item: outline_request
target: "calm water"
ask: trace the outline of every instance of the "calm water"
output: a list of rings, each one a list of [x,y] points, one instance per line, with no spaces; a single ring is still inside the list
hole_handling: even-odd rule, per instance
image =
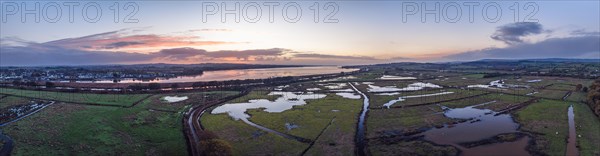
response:
[[[278,68],[250,69],[230,70],[212,71],[208,71],[204,72],[204,74],[196,76],[183,76],[174,78],[166,79],[160,79],[144,81],[138,80],[128,79],[122,80],[118,83],[143,83],[158,82],[165,83],[186,82],[209,81],[243,80],[248,79],[259,79],[275,77],[294,76],[319,75],[317,74],[330,74],[344,72],[351,72],[359,69],[345,69],[335,66],[319,66],[317,67],[300,67]],[[113,80],[102,80],[100,81],[80,81],[83,83],[87,82],[90,83],[113,83]]]
[[[268,95],[274,95],[281,96],[274,101],[272,101],[265,99],[254,99],[247,102],[241,103],[230,103],[224,104],[213,109],[211,113],[214,114],[226,113],[230,116],[236,120],[242,119],[246,119],[250,118],[250,114],[246,114],[247,110],[251,109],[255,109],[264,108],[263,111],[271,113],[277,113],[285,111],[291,109],[295,106],[303,105],[307,104],[306,100],[315,99],[319,99],[327,96],[324,94],[301,93],[287,92],[272,92]]]
[[[364,125],[367,112],[368,112],[369,102],[369,98],[363,93],[358,90],[355,86],[350,83],[348,83],[354,90],[364,97],[363,102],[363,107],[361,113],[359,117],[358,128],[357,126],[356,142],[357,154],[361,156],[366,155],[365,146],[365,129]]]
[[[574,120],[575,116],[573,110],[573,105],[570,105],[568,109],[568,117],[569,131],[569,135],[568,139],[566,155],[573,156],[577,156],[579,155],[578,150],[576,146],[576,133],[575,122]]]
[[[488,102],[463,108],[459,108],[451,109],[444,107],[447,110],[443,113],[446,117],[460,119],[473,119],[472,121],[477,120],[477,122],[465,122],[456,124],[451,126],[447,125],[441,128],[432,129],[422,133],[425,137],[425,139],[438,144],[448,145],[452,145],[458,148],[463,152],[461,155],[481,155],[485,153],[484,155],[513,155],[517,156],[530,154],[525,149],[530,138],[525,137],[513,142],[509,142],[497,143],[467,148],[460,146],[459,143],[472,142],[490,138],[500,134],[511,133],[518,132],[519,125],[514,122],[510,114],[503,114],[497,115],[497,112],[487,109],[479,109],[474,107],[495,103],[496,101]]]

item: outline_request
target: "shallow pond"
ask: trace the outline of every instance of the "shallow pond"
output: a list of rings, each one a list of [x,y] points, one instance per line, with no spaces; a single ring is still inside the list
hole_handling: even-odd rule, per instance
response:
[[[336,93],[336,95],[349,99],[361,99],[361,96],[354,93],[347,93],[343,92],[345,93]]]
[[[388,102],[383,105],[384,106],[388,108],[392,105],[396,103],[401,101],[405,101],[408,98],[414,98],[425,97],[434,96],[450,94],[455,93],[453,92],[442,92],[438,93],[428,94],[419,95],[403,96],[399,97],[398,99],[392,100]]]
[[[246,119],[251,117],[245,112],[250,109],[255,109],[264,108],[263,111],[271,113],[276,113],[291,109],[295,106],[304,105],[306,104],[306,100],[313,99],[319,99],[327,96],[324,94],[305,93],[297,92],[272,92],[267,95],[277,95],[281,96],[274,101],[270,101],[266,99],[257,99],[251,100],[245,103],[230,103],[219,106],[212,110],[211,114],[215,114],[226,113],[230,116],[236,120],[242,119]]]
[[[509,88],[530,88],[530,86],[524,85],[506,84],[505,84],[504,80],[494,80],[496,81],[492,81],[488,84],[486,85],[479,84],[473,85],[469,85],[466,87],[471,88],[479,88],[496,89],[501,89],[501,90]]]
[[[463,108],[450,109],[442,106],[443,109],[445,109],[444,114],[446,117],[458,119],[469,119],[469,121],[455,124],[445,125],[444,127],[431,129],[422,133],[426,139],[437,144],[452,145],[462,150],[464,155],[480,155],[484,153],[487,155],[530,155],[525,149],[528,143],[529,137],[524,137],[512,142],[508,142],[496,143],[478,146],[471,148],[466,148],[459,145],[461,143],[481,141],[502,134],[519,132],[518,129],[519,125],[515,122],[509,114],[496,114],[498,113],[488,109],[479,109],[474,107],[495,103],[497,101],[492,101],[480,104]]]
[[[348,86],[347,85],[346,83],[329,83],[327,84],[318,84],[328,89],[341,89]]]
[[[413,80],[418,78],[412,77],[405,77],[401,76],[387,75],[384,75],[378,79],[387,80]]]
[[[398,88],[395,86],[384,86],[384,87],[372,85],[373,84],[369,84],[368,92],[388,92],[407,91],[414,91],[421,90],[425,88],[443,88],[440,86],[435,84],[429,83],[417,82],[415,83],[410,84],[406,87],[402,88]]]
[[[180,96],[166,96],[162,98],[164,100],[168,102],[169,103],[171,103],[183,101],[188,99],[188,97],[186,96],[178,97]]]
[[[401,93],[397,92],[393,92],[389,93],[379,93],[374,95],[390,96],[394,95],[398,95]]]
[[[529,80],[525,82],[531,83],[540,82],[543,80],[541,79],[537,79],[533,80]]]
[[[305,90],[310,91],[318,91],[322,89],[318,88],[308,88]]]

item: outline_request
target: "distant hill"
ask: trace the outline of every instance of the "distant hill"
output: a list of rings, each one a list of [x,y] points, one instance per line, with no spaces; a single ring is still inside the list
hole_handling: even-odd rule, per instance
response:
[[[531,62],[535,61],[540,62],[600,62],[600,59],[583,59],[565,58],[543,58],[539,59],[484,59],[472,62]]]

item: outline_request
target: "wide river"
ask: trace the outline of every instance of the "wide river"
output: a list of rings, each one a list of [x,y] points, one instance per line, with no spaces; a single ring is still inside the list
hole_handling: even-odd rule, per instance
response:
[[[274,77],[295,76],[315,75],[320,74],[328,74],[344,72],[351,72],[359,69],[346,69],[336,66],[317,66],[315,67],[298,67],[276,68],[248,69],[231,70],[209,71],[205,71],[202,75],[194,76],[182,76],[174,78],[166,79],[161,78],[153,80],[145,81],[129,79],[123,79],[118,83],[148,83],[152,82],[165,83],[188,82],[207,81],[219,81],[234,80],[257,79],[261,79]],[[102,80],[100,81],[80,81],[83,83],[87,82],[90,83],[113,83],[113,80]]]

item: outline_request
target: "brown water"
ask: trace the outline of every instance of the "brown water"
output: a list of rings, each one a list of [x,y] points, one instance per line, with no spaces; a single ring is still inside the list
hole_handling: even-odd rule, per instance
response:
[[[530,139],[529,137],[525,137],[513,142],[506,142],[479,146],[467,149],[463,148],[462,151],[461,155],[468,156],[479,156],[483,155],[492,156],[526,156],[531,155],[525,150],[527,149],[523,148],[527,146]]]
[[[568,109],[568,116],[569,132],[569,136],[567,144],[567,148],[566,155],[571,156],[575,156],[579,155],[578,152],[578,150],[576,146],[576,131],[575,127],[574,114],[573,105],[571,105]]]
[[[519,125],[513,121],[512,117],[508,114],[496,114],[498,113],[488,109],[480,109],[474,108],[480,105],[468,106],[470,107],[451,109],[444,107],[442,108],[446,109],[444,113],[446,117],[458,119],[470,119],[469,121],[452,125],[447,125],[441,128],[437,128],[426,131],[422,133],[425,137],[425,139],[433,142],[437,144],[450,145],[457,147],[463,152],[462,155],[529,155],[526,149],[529,138],[525,137],[513,142],[507,142],[490,144],[478,146],[471,148],[466,148],[461,146],[460,143],[472,142],[484,140],[501,134],[518,132]],[[481,104],[479,105],[495,103],[494,101]]]

